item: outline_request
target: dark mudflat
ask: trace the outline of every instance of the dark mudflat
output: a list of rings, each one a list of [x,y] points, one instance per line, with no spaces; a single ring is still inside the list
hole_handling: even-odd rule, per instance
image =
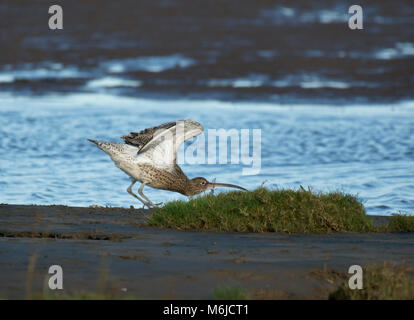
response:
[[[363,31],[350,31],[347,21],[349,4],[343,1],[323,0],[311,2],[307,0],[251,1],[230,0],[222,1],[205,1],[183,0],[179,1],[125,0],[121,1],[79,0],[66,1],[62,5],[64,12],[64,30],[52,31],[47,28],[49,1],[10,1],[0,5],[0,43],[1,47],[0,66],[19,70],[30,62],[33,69],[57,62],[66,67],[75,67],[85,73],[68,78],[22,79],[0,83],[0,87],[17,95],[84,92],[92,90],[87,85],[88,80],[115,74],[107,72],[105,63],[115,60],[124,61],[141,57],[165,57],[177,55],[192,59],[194,64],[184,67],[169,68],[160,72],[149,72],[144,68],[136,68],[137,64],[134,60],[127,65],[125,72],[115,75],[143,82],[140,87],[126,86],[107,88],[107,92],[130,96],[163,99],[215,99],[231,101],[273,101],[279,103],[302,103],[311,104],[332,103],[336,105],[373,102],[382,104],[414,99],[412,75],[414,71],[413,55],[397,55],[402,49],[411,50],[414,27],[412,2],[404,0],[402,6],[386,0],[363,1],[359,4],[368,12]],[[302,75],[319,80],[346,83],[343,87],[329,86],[301,87]],[[234,86],[226,82],[236,79],[263,81],[261,85]]]
[[[118,297],[131,296],[144,299],[161,298],[192,299],[209,298],[218,285],[239,285],[252,291],[255,298],[285,299],[290,298],[316,298],[325,299],[336,286],[336,275],[345,275],[350,265],[358,264],[362,266],[373,263],[393,262],[414,265],[412,250],[414,246],[414,234],[388,233],[384,234],[372,233],[363,234],[347,233],[324,235],[303,235],[201,232],[158,229],[146,226],[144,214],[151,214],[146,210],[114,208],[77,208],[61,206],[36,206],[0,205],[0,298],[26,298],[28,293],[33,293],[49,291],[44,284],[49,266],[56,264],[62,266],[64,274],[64,292],[82,291],[95,292],[100,290]],[[386,218],[378,217],[376,222],[383,223]]]

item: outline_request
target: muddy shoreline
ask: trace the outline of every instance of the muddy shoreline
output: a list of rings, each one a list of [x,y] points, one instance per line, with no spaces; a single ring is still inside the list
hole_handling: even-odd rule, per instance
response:
[[[0,42],[3,51],[0,57],[0,72],[17,72],[14,81],[0,81],[0,89],[20,95],[46,95],[53,93],[95,92],[88,80],[118,77],[139,82],[137,86],[123,83],[99,89],[116,95],[154,99],[215,99],[227,101],[264,101],[285,104],[293,103],[345,105],[351,103],[377,103],[384,104],[413,99],[412,85],[413,61],[412,48],[413,26],[412,17],[414,10],[412,5],[396,6],[385,0],[360,5],[369,7],[364,31],[353,31],[348,28],[348,6],[342,1],[322,0],[311,3],[307,1],[239,1],[193,1],[186,0],[162,2],[125,0],[121,3],[95,0],[88,1],[72,0],[61,4],[64,11],[64,29],[59,31],[47,29],[49,2],[23,0],[0,5]],[[184,63],[178,60],[167,68],[148,68],[147,61],[139,68],[139,57],[169,57],[185,57]],[[54,77],[54,73],[44,77],[25,77],[24,71],[28,69],[42,69],[51,67],[61,72],[74,73],[69,77]],[[127,62],[123,70],[111,67],[111,62]]]
[[[49,266],[56,264],[62,266],[64,273],[64,292],[103,292],[115,297],[135,297],[143,299],[209,299],[217,286],[240,286],[253,292],[253,297],[259,299],[326,299],[329,293],[336,287],[339,275],[346,273],[350,265],[357,264],[362,266],[374,263],[405,263],[410,266],[414,265],[412,250],[414,243],[414,235],[397,233],[371,234],[346,233],[326,235],[301,235],[203,232],[157,229],[146,226],[144,214],[149,214],[147,210],[114,208],[86,208],[59,206],[41,206],[7,205],[1,204],[0,209],[0,297],[11,299],[23,299],[32,294],[50,291],[45,286]],[[378,217],[376,223],[386,223],[386,217]]]

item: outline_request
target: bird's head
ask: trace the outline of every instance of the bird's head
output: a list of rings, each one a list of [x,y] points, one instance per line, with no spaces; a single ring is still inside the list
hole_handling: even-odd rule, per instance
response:
[[[216,187],[222,187],[237,188],[246,191],[248,191],[244,188],[236,185],[223,183],[210,182],[204,178],[202,177],[197,177],[190,180],[189,181],[189,186],[188,186],[186,195],[188,196],[192,196],[200,193],[207,190],[212,189]]]

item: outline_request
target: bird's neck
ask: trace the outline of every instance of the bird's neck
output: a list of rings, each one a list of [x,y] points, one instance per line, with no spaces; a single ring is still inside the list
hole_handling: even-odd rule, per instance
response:
[[[174,186],[174,190],[172,191],[175,191],[187,196],[191,196],[190,195],[192,188],[192,180],[187,177],[178,165],[177,165],[175,169],[175,174],[176,172],[177,178],[173,180],[175,180]]]
[[[187,196],[193,196],[194,194],[193,189],[194,191],[193,184],[194,182],[190,179],[187,178],[185,189],[183,194]]]

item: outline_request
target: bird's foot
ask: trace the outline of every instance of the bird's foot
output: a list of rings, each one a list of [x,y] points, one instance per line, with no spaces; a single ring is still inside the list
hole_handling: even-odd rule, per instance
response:
[[[150,201],[146,202],[145,202],[142,208],[144,209],[146,206],[148,209],[159,208],[159,206],[163,204],[163,202],[157,203],[155,204]]]

